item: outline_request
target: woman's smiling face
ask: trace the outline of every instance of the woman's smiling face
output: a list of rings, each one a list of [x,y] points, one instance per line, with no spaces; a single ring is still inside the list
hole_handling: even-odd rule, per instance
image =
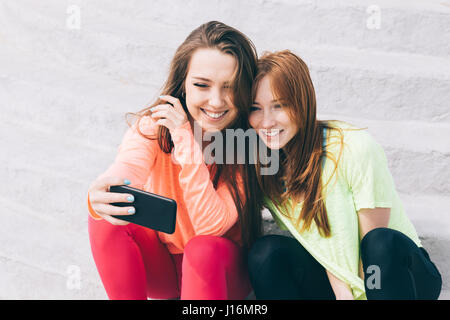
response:
[[[200,125],[204,131],[209,132],[219,131],[229,126],[235,119],[238,113],[238,109],[233,103],[231,84],[237,65],[236,60],[232,55],[223,53],[216,49],[205,48],[196,50],[191,58],[188,71],[185,82],[186,102],[187,108],[192,119]]]
[[[269,76],[266,76],[259,81],[254,102],[251,108],[249,119],[249,123],[257,132],[269,149],[281,149],[294,137],[298,130],[298,127],[289,115],[287,107],[282,104],[284,103],[272,95],[271,80]]]

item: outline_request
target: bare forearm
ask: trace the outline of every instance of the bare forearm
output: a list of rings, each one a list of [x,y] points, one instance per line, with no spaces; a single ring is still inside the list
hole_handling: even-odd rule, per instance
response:
[[[347,284],[333,275],[332,273],[327,270],[327,275],[328,277],[332,288],[337,300],[354,300],[353,295],[351,290],[348,284]]]

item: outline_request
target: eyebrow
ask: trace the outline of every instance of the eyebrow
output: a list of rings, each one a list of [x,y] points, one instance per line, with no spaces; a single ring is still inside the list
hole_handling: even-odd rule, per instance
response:
[[[213,81],[207,78],[194,76],[191,78],[198,80],[206,82],[213,82]],[[225,81],[224,84],[229,84],[232,82],[230,81]]]
[[[200,77],[193,77],[191,78],[195,79],[207,82],[213,82],[211,80],[206,78]]]
[[[270,102],[271,104],[276,103],[280,103],[281,105],[281,101],[278,99],[274,99],[276,100],[273,100]],[[254,100],[253,104],[258,104],[259,106],[259,103],[255,101]]]

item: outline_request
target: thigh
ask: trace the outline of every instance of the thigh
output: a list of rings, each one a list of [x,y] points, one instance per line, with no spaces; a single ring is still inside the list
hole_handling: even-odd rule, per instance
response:
[[[94,220],[89,216],[88,227],[92,253],[100,276],[106,291],[110,299],[128,299],[132,300],[152,298],[161,299],[173,298],[179,296],[177,274],[172,257],[165,246],[160,242],[156,232],[152,230],[131,223],[125,226],[115,226],[104,220]]]
[[[177,268],[178,259],[171,254],[166,247],[160,240],[156,231],[134,224],[128,224],[132,236],[139,248],[142,256],[146,274],[146,278],[147,296],[154,299],[170,299],[180,297],[179,279],[182,277]]]
[[[182,271],[183,275],[182,282],[182,299],[214,299],[218,300],[227,299],[244,299],[251,291],[246,264],[243,255],[242,248],[232,241],[224,237],[204,235],[200,235],[195,237],[188,242],[185,248],[184,253]]]
[[[129,299],[133,300],[140,299],[147,299],[145,279],[145,269],[140,250],[135,241],[131,238],[129,230],[126,226],[115,226],[104,220],[94,220],[89,215],[88,220],[89,239],[92,253],[96,266],[104,287],[109,298],[113,300],[120,299]]]
[[[257,298],[278,299],[336,299],[327,276],[325,268],[295,239],[288,237],[276,235],[269,235],[259,239],[252,247],[249,256],[249,266],[250,276]]]

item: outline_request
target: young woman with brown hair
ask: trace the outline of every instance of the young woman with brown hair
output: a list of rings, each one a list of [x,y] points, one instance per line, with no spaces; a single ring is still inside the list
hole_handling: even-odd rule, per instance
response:
[[[91,184],[88,194],[89,220],[89,234],[92,253],[103,284],[110,299],[167,299],[171,298],[192,299],[244,299],[251,291],[242,245],[245,249],[259,236],[261,227],[259,216],[261,208],[249,194],[258,188],[254,174],[246,165],[213,163],[208,166],[203,159],[202,151],[208,144],[194,140],[193,127],[200,126],[203,133],[223,131],[227,128],[248,128],[247,120],[251,98],[252,82],[256,73],[256,51],[250,40],[239,31],[220,22],[211,21],[194,30],[178,48],[172,61],[168,78],[159,99],[149,107],[137,113],[138,119],[126,133],[119,148],[115,162]],[[132,195],[109,192],[110,186],[125,184],[176,200],[178,209],[175,234],[166,234],[125,222],[111,216],[133,214]],[[130,207],[116,207],[109,204],[115,202],[130,202]],[[243,181],[254,181],[254,186]]]
[[[264,203],[281,227],[290,231],[293,238],[275,235],[264,236],[254,244],[249,254],[250,277],[257,299],[438,299],[442,282],[439,272],[422,246],[414,227],[405,214],[388,167],[384,151],[367,132],[340,121],[321,121],[316,119],[316,101],[314,89],[307,66],[297,55],[287,51],[266,54],[260,58],[253,91],[254,101],[249,121],[269,150],[279,150],[280,170],[274,175],[257,176],[264,195]]]

